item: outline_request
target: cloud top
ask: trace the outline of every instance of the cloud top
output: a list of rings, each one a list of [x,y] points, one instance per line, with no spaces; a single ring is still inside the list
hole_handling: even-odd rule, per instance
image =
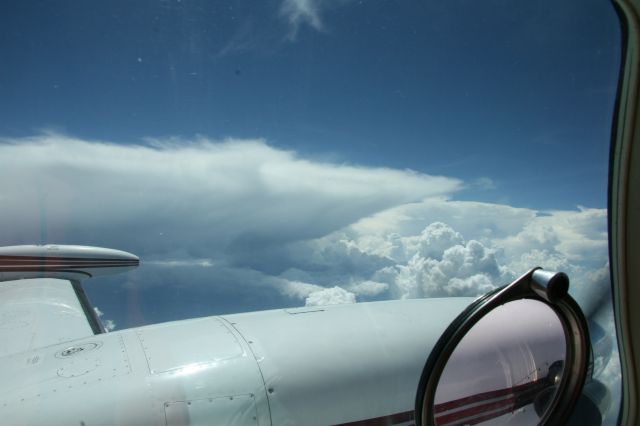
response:
[[[355,294],[352,293],[338,286],[332,287],[313,292],[306,298],[305,306],[319,306],[341,304],[347,304],[356,302]]]
[[[356,221],[399,204],[452,194],[462,183],[455,179],[425,175],[410,171],[316,162],[299,157],[296,153],[269,146],[263,140],[151,140],[145,145],[124,145],[87,141],[56,134],[47,134],[31,138],[0,140],[0,197],[3,203],[0,219],[13,224],[0,238],[0,244],[16,244],[48,241],[117,246],[148,256],[162,256],[178,248],[187,248],[191,254],[204,258],[225,252],[241,251],[267,241],[280,244],[296,240],[321,237]],[[122,247],[122,235],[137,235],[126,240],[126,247]]]

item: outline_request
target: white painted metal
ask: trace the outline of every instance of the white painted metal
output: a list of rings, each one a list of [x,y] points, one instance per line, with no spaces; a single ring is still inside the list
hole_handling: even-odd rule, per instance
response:
[[[89,277],[116,273],[131,270],[139,264],[139,259],[134,255],[122,251],[95,247],[60,245],[26,245],[20,246],[0,247],[0,282],[0,303],[0,357],[92,335],[104,331],[80,284],[80,280]]]
[[[139,260],[137,256],[123,251],[96,247],[69,245],[24,245],[0,247],[0,281],[6,281],[30,278],[56,278],[74,280],[81,280],[95,276],[107,275],[129,271],[139,265]]]
[[[100,335],[0,358],[0,417],[2,424],[19,425],[142,425],[191,424],[191,418],[200,425],[203,419],[236,419],[241,424],[270,424],[266,392],[257,364],[248,347],[237,333],[217,318],[210,318],[162,324]],[[164,357],[158,364],[170,367],[163,371],[151,371],[149,367],[157,356]],[[237,349],[231,356],[228,349],[216,344],[220,341],[236,341]],[[145,342],[139,336],[154,336],[154,343],[145,349]],[[192,357],[188,354],[203,353],[203,348],[211,349],[203,358]],[[162,341],[159,331],[167,336]],[[166,350],[174,355],[161,354]]]
[[[323,425],[350,422],[411,412],[421,371],[432,347],[451,320],[469,304],[469,299],[426,299],[333,306],[318,309],[280,310],[206,318],[168,323],[109,333],[40,348],[0,358],[0,418],[5,425],[110,425],[114,424],[159,425],[195,424],[230,425]],[[410,420],[389,418],[387,424],[409,424]]]
[[[160,324],[150,328],[139,328],[136,332],[141,343],[147,359],[150,373],[155,374],[183,369],[187,366],[191,369],[198,370],[202,365],[223,363],[236,358],[248,356],[236,337],[219,318],[210,317],[186,322]],[[173,345],[168,345],[167,342],[177,342]]]
[[[433,346],[450,322],[471,302],[469,298],[455,299],[423,299],[329,306],[320,309],[310,309],[262,312],[224,316],[249,343],[258,362],[267,387],[273,425],[316,425],[339,424],[409,412],[414,409],[415,397],[421,372]]]
[[[92,335],[94,335],[70,282],[66,280],[52,279],[28,279],[17,281],[0,283],[0,357],[16,353],[23,352],[50,345]]]
[[[194,426],[216,425],[223,426],[231,425],[244,426],[258,426],[257,414],[255,402],[253,394],[227,397],[202,399],[186,402],[182,401],[178,402],[173,402],[165,405],[166,422],[167,426],[181,426],[187,424]]]

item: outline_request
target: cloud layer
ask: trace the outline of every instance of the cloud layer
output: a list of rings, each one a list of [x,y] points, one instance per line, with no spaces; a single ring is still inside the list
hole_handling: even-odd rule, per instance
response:
[[[179,268],[192,273],[195,287],[204,276],[226,277],[226,281],[270,288],[285,298],[309,303],[336,298],[347,301],[398,298],[478,295],[536,266],[570,272],[575,295],[589,301],[605,286],[607,261],[606,210],[579,208],[569,211],[538,211],[503,205],[449,199],[464,183],[453,178],[426,175],[412,171],[317,162],[271,146],[260,140],[149,140],[143,145],[123,145],[87,141],[56,134],[46,134],[24,139],[0,141],[0,182],[1,220],[13,224],[0,235],[0,244],[62,243],[107,246],[131,251],[143,257],[150,272]],[[140,285],[152,285],[152,278]]]
[[[50,241],[111,245],[134,251],[148,258],[162,257],[173,251],[184,251],[188,257],[207,257],[236,252],[248,253],[260,245],[282,245],[292,241],[321,237],[364,217],[396,205],[450,193],[461,186],[457,179],[428,176],[409,171],[312,162],[298,157],[294,153],[273,148],[259,140],[193,141],[151,141],[145,146],[120,145],[88,142],[58,135],[44,135],[28,139],[0,141],[0,200],[3,206],[1,217],[13,225],[0,236],[2,244]]]

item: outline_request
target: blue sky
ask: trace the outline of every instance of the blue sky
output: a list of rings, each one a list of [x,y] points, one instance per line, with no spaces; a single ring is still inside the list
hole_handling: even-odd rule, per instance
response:
[[[341,301],[476,293],[536,262],[594,275],[606,262],[605,216],[608,145],[620,57],[620,32],[613,8],[605,1],[556,2],[500,1],[426,1],[276,0],[256,2],[158,1],[82,3],[61,1],[3,4],[0,14],[0,155],[5,163],[1,196],[7,228],[1,244],[52,243],[89,244],[131,250],[148,261],[129,286],[115,285],[107,290],[89,285],[103,311],[122,326],[222,312],[298,305],[324,288]],[[143,315],[127,311],[121,297],[142,292]],[[447,250],[464,260],[455,271],[445,261]],[[442,237],[438,250],[419,248]],[[434,267],[447,279],[435,287]],[[582,252],[593,248],[595,257]]]
[[[293,150],[305,156],[336,162],[397,168],[463,178],[470,188],[457,194],[457,198],[489,201],[536,208],[604,207],[609,132],[619,61],[619,30],[613,9],[606,1],[562,2],[449,1],[445,2],[317,0],[246,2],[172,1],[85,3],[57,1],[4,4],[0,18],[0,135],[8,137],[30,136],[49,129],[87,139],[129,144],[153,137],[263,138],[272,146]]]

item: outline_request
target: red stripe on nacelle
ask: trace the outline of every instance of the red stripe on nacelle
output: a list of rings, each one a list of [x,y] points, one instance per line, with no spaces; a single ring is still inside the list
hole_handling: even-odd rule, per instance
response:
[[[406,412],[398,413],[386,416],[382,416],[380,417],[339,424],[333,426],[389,426],[415,420],[414,411],[408,411]]]

